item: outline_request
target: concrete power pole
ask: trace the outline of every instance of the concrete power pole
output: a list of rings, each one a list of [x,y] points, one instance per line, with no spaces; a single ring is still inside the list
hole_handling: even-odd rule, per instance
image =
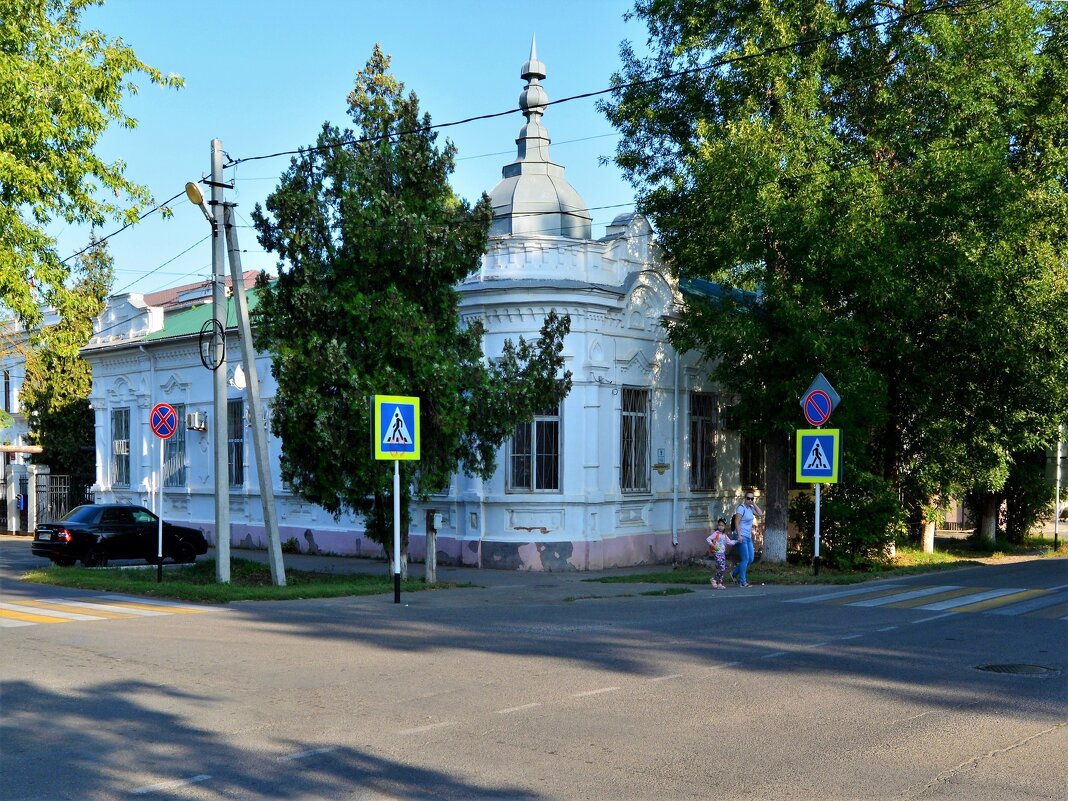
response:
[[[277,586],[285,586],[286,582],[273,491],[273,482],[268,456],[256,366],[256,355],[251,333],[237,234],[233,219],[233,204],[224,204],[224,222],[239,334],[246,377],[246,386],[252,424],[252,432],[263,518],[268,541],[269,560],[273,583]]]
[[[226,344],[226,322],[227,314],[225,245],[222,228],[223,210],[223,153],[221,140],[213,139],[211,143],[211,208],[213,219],[212,259],[213,275],[213,328],[211,346],[215,352],[211,355],[214,363],[213,382],[215,481],[215,525],[217,545],[217,582],[229,583],[231,579],[228,438]]]

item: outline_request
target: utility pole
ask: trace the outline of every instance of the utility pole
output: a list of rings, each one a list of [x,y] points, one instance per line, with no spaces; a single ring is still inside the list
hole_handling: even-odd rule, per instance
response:
[[[225,233],[238,326],[238,331],[246,376],[246,387],[252,425],[252,432],[265,531],[267,535],[269,559],[273,583],[277,586],[285,586],[286,582],[273,491],[273,481],[270,467],[259,391],[255,349],[252,340],[237,234],[233,219],[233,204],[227,203],[223,205]]]
[[[215,525],[217,545],[217,582],[229,583],[231,579],[228,443],[226,344],[226,325],[227,313],[225,247],[221,222],[223,215],[223,153],[221,140],[213,139],[211,143],[211,208],[213,220],[212,256],[213,278],[213,321],[212,344],[215,349],[213,379],[215,482]]]

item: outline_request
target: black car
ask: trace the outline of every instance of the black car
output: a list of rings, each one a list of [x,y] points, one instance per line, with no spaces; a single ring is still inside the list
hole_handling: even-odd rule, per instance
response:
[[[155,564],[158,551],[159,517],[141,506],[117,504],[88,504],[75,507],[57,522],[43,523],[37,526],[31,550],[34,555],[46,557],[57,565],[70,566],[79,560],[87,567],[106,566],[109,560],[142,559]],[[163,522],[163,555],[177,562],[190,563],[195,561],[197,555],[207,553],[207,542],[202,533],[194,528]]]

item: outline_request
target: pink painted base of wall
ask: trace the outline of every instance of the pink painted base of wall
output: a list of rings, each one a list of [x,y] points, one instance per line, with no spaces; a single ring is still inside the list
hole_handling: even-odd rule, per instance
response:
[[[596,541],[568,540],[525,542],[485,540],[463,540],[446,536],[436,537],[437,562],[442,565],[461,565],[494,569],[554,572],[559,571],[592,571],[641,565],[670,564],[704,556],[707,552],[704,528],[679,532],[679,544],[673,547],[670,534],[639,534]],[[313,531],[307,528],[280,527],[282,544],[295,540],[300,553],[387,559],[389,554],[379,544],[354,531]],[[267,549],[266,535],[262,526],[232,525],[231,544],[233,548]],[[412,534],[409,541],[408,558],[413,562],[426,561],[426,537]],[[202,530],[211,542],[215,542],[213,526],[202,526]]]

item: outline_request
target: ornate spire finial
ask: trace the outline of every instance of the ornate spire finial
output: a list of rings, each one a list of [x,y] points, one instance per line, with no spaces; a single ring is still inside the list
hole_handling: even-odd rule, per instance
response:
[[[520,77],[528,81],[533,78],[542,80],[546,78],[545,65],[537,59],[536,46],[536,34],[532,34],[532,39],[529,59],[522,68]]]
[[[532,41],[529,59],[522,67],[520,77],[527,81],[527,85],[521,93],[519,105],[528,121],[537,124],[544,112],[544,108],[548,101],[548,97],[540,83],[546,76],[545,65],[538,60],[536,50],[536,35],[532,35]]]

